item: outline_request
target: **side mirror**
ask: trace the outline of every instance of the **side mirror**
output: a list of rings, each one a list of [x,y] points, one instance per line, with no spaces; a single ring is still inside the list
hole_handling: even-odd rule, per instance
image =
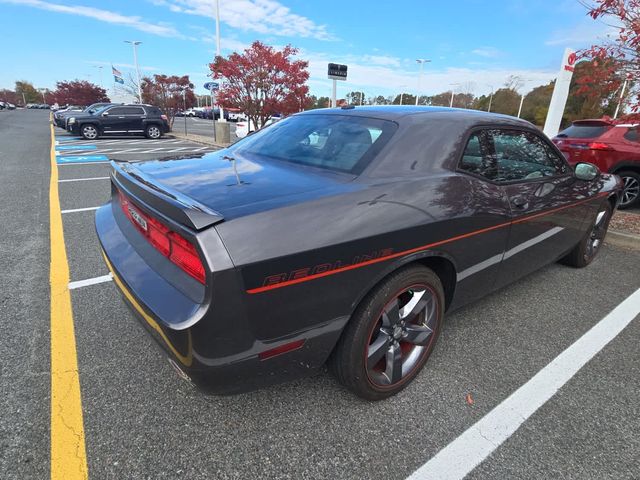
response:
[[[588,181],[592,181],[600,175],[600,172],[597,166],[589,163],[577,163],[574,170],[575,176],[578,180]]]
[[[102,117],[108,117],[109,115],[109,113],[108,112],[104,112],[102,115]]]

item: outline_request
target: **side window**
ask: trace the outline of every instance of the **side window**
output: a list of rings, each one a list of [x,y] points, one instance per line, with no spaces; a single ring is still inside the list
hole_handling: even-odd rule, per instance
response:
[[[125,113],[125,108],[121,107],[115,107],[108,110],[107,111],[109,115],[124,115]]]
[[[142,115],[144,114],[144,110],[140,107],[122,107],[123,113],[120,113],[120,115]]]
[[[483,132],[474,132],[471,136],[468,141],[458,168],[470,173],[482,176],[490,180],[495,180],[497,173],[494,160],[486,154],[486,147],[485,136]]]
[[[636,142],[640,142],[640,137],[638,133],[638,127],[630,127],[624,135],[624,138],[629,141]]]
[[[495,161],[497,172],[496,181],[505,182],[534,179],[559,175],[567,172],[566,164],[557,155],[544,141],[532,133],[514,130],[500,130],[495,129],[487,131],[493,143]]]

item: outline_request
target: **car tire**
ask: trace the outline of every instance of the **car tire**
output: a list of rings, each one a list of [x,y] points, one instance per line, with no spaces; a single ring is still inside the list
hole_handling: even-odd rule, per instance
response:
[[[148,125],[145,130],[145,136],[150,139],[158,139],[162,137],[162,132],[160,127],[156,125]]]
[[[88,140],[94,140],[99,138],[99,130],[97,126],[92,124],[85,124],[80,127],[80,132],[82,137]]]
[[[606,203],[600,207],[588,231],[582,240],[574,248],[571,252],[559,261],[563,264],[577,268],[583,268],[590,264],[596,256],[605,238],[613,212],[613,208],[610,202],[606,200]]]
[[[620,209],[627,209],[640,204],[640,173],[632,171],[623,171],[616,173],[623,179],[623,191],[621,200],[619,206]]]
[[[442,284],[438,276],[431,270],[423,266],[413,265],[395,272],[372,290],[362,301],[350,319],[329,360],[329,367],[339,382],[360,397],[369,400],[381,400],[396,394],[408,385],[422,369],[431,353],[441,329],[445,302]]]

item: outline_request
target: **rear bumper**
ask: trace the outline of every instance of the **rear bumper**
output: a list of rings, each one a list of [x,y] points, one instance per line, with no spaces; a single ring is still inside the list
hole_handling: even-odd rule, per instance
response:
[[[110,203],[98,209],[96,216],[96,229],[106,263],[123,298],[140,322],[182,371],[201,389],[218,394],[239,393],[307,375],[322,366],[338,338],[348,318],[341,318],[278,338],[259,339],[255,334],[254,322],[246,314],[246,306],[242,304],[244,292],[239,286],[235,269],[220,273],[218,292],[213,299],[216,308],[207,307],[184,294],[155,271],[132,245],[126,227],[118,218],[121,212]],[[305,343],[297,350],[263,360],[259,353],[301,339]],[[264,323],[259,326],[264,331]],[[254,321],[260,323],[260,317]]]

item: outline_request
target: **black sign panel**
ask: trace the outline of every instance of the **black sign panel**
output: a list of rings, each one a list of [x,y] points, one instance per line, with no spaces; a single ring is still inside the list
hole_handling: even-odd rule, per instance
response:
[[[328,79],[344,80],[348,79],[347,78],[347,65],[343,65],[339,64],[329,63],[328,66]]]

